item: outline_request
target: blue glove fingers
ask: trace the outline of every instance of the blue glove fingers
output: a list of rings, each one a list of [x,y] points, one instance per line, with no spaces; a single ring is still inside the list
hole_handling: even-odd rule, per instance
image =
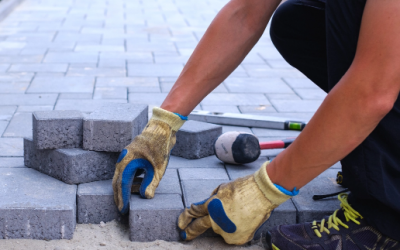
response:
[[[145,172],[144,173],[144,178],[141,184],[139,192],[142,198],[146,198],[145,193],[146,190],[152,181],[154,177],[154,168],[149,161],[145,160],[143,160],[143,167]]]
[[[122,196],[123,202],[123,207],[121,211],[122,214],[126,214],[128,212],[129,208],[129,201],[131,193],[131,188],[134,178],[135,174],[138,169],[144,169],[146,173],[145,176],[143,183],[148,182],[149,177],[150,177],[154,176],[154,171],[152,165],[147,160],[143,159],[135,159],[130,162],[125,168],[122,174],[121,187]],[[153,174],[149,176],[149,172]],[[121,156],[124,152],[124,150],[121,154]],[[141,189],[142,191],[142,187],[141,185]]]
[[[213,220],[221,229],[227,233],[234,233],[236,230],[236,225],[230,220],[226,214],[225,210],[224,210],[222,202],[218,199],[213,199],[208,205],[208,211],[210,216]]]

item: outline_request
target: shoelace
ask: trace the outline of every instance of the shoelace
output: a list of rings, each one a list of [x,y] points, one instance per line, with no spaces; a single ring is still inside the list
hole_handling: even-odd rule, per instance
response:
[[[320,238],[322,237],[321,233],[325,232],[328,234],[330,234],[329,228],[333,228],[338,231],[340,230],[338,225],[340,225],[347,229],[349,226],[347,225],[336,216],[337,212],[341,209],[337,209],[331,216],[329,216],[327,223],[327,227],[325,227],[325,219],[324,219],[319,223],[316,222],[318,221],[313,221],[312,225],[312,229],[313,229],[315,234]],[[358,218],[362,219],[363,217],[355,210],[351,207],[347,200],[348,196],[348,194],[344,193],[338,194],[338,198],[341,202],[340,206],[344,211],[344,215],[346,219],[347,222],[352,221],[358,225],[361,223],[357,220]]]

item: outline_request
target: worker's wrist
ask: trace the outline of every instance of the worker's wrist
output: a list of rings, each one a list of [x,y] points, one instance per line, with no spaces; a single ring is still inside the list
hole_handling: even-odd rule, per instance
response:
[[[154,120],[158,120],[166,123],[170,126],[172,130],[177,131],[178,131],[188,118],[185,116],[165,110],[161,108],[156,107],[154,108],[153,109],[153,115],[151,119]]]

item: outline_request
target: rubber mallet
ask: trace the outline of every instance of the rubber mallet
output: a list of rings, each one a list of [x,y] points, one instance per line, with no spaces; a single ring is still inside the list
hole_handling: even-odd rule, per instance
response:
[[[218,137],[214,144],[214,148],[215,154],[217,158],[226,163],[235,164],[242,164],[249,163],[253,162],[258,159],[263,149],[277,149],[286,148],[295,140],[293,139],[278,140],[276,141],[262,142],[260,143],[257,137],[252,134],[243,132],[227,132]]]

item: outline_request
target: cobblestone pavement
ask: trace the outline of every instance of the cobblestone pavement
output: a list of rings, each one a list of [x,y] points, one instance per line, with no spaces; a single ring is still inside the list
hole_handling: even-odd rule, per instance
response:
[[[23,137],[32,137],[32,112],[43,110],[80,110],[86,112],[91,112],[107,102],[149,104],[150,108],[161,104],[208,26],[217,13],[228,0],[78,0],[26,0],[0,23],[0,168],[23,167]],[[308,121],[321,103],[326,94],[298,71],[286,63],[272,44],[268,30],[239,67],[212,93],[201,102],[197,109],[212,111],[278,116]],[[263,140],[283,138],[297,136],[299,132],[254,128],[224,126],[223,131],[238,130],[253,133]]]
[[[0,23],[0,157],[22,157],[22,137],[31,135],[31,112],[39,110],[61,109],[91,111],[104,102],[116,102],[145,103],[152,106],[161,104],[208,25],[227,0],[200,1],[192,0],[132,0],[128,1],[120,0],[107,1],[89,0],[76,1],[66,0],[61,1],[49,0],[26,0]],[[295,69],[286,63],[271,43],[268,30],[243,62],[217,89],[201,102],[197,109],[225,112],[249,113],[309,119],[320,104],[325,95],[322,91]]]

